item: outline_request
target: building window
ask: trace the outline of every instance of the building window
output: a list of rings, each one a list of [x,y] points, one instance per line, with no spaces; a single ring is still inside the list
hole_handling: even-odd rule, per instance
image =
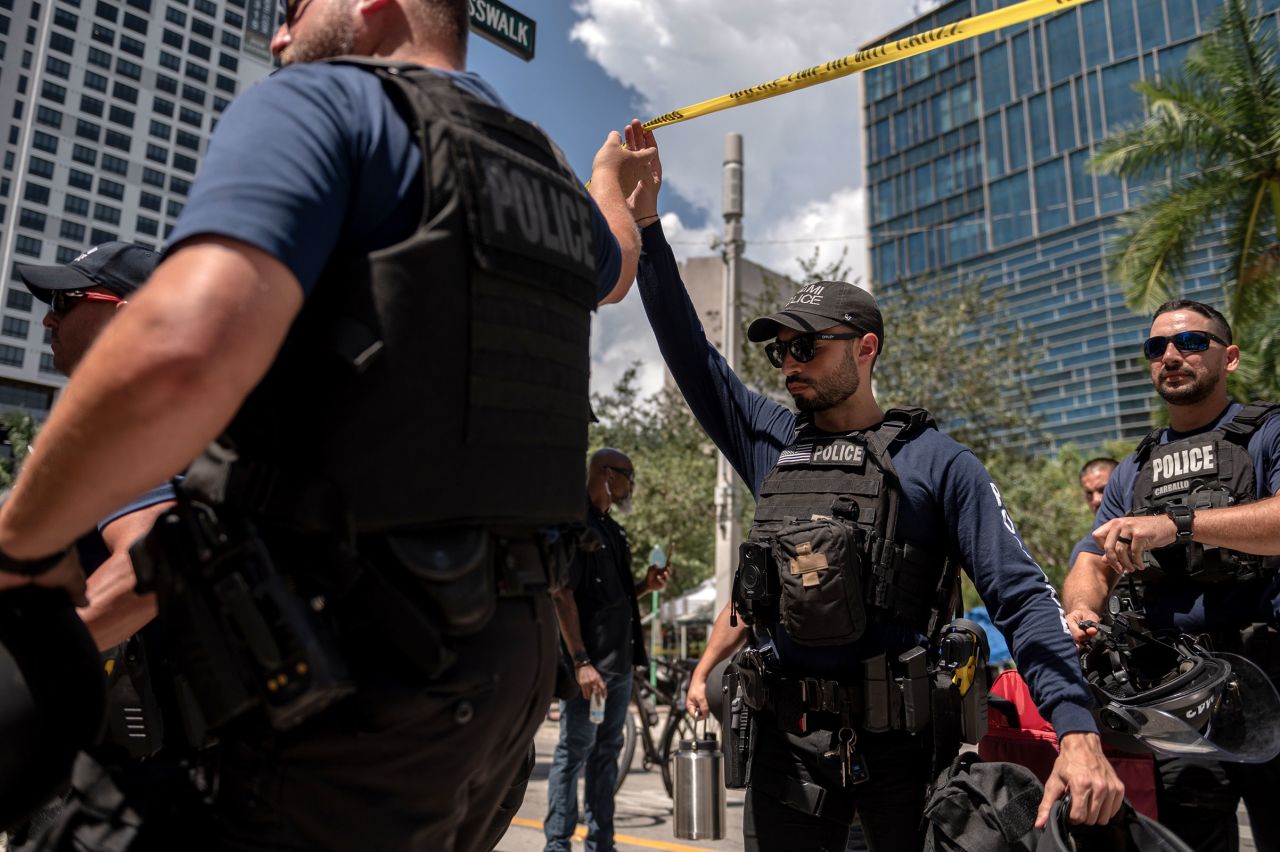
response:
[[[85,227],[78,223],[68,220],[63,220],[61,224],[59,235],[62,239],[78,242],[82,242],[85,235]]]
[[[91,38],[95,41],[110,46],[114,46],[115,36],[114,30],[104,25],[95,23],[92,27],[91,32]]]
[[[176,219],[181,215],[184,205],[179,201],[172,199],[168,201],[166,210],[169,217]]]
[[[31,155],[28,165],[28,173],[35,176],[46,179],[52,179],[54,171],[54,162],[38,157]]]
[[[87,199],[79,196],[68,194],[65,199],[64,204],[64,212],[75,215],[84,216],[88,215],[90,204]]]
[[[179,121],[197,128],[201,128],[203,121],[203,117],[201,113],[184,106],[180,108]]]
[[[166,9],[165,20],[171,23],[181,26],[185,25],[187,17],[186,13],[169,5]]]
[[[145,157],[149,160],[163,164],[168,162],[168,150],[158,145],[148,143],[146,147]]]
[[[120,209],[103,203],[95,203],[93,211],[93,218],[101,222],[112,225],[119,225],[121,218],[121,213]]]
[[[185,76],[201,83],[206,83],[209,75],[208,69],[203,66],[193,62],[188,61],[186,65]]]
[[[189,43],[188,48],[188,52],[192,55],[200,59],[209,60],[211,56],[211,47],[193,39]]]
[[[219,59],[219,66],[234,73],[238,71],[238,60],[235,56],[225,53],[221,53]]]
[[[160,90],[172,94],[176,94],[178,90],[178,84],[177,80],[161,73],[157,73],[156,78],[156,87]]]
[[[70,30],[73,32],[77,29],[78,23],[78,15],[60,7],[55,7],[53,21],[54,25]]]
[[[52,127],[56,129],[60,129],[62,124],[63,114],[59,111],[42,105],[38,105],[36,113],[36,121],[41,124]]]
[[[151,236],[157,236],[159,231],[159,222],[151,218],[139,215],[136,221],[136,230],[141,233]]]
[[[118,20],[118,9],[115,4],[104,0],[100,0],[96,3],[95,14],[96,16],[114,23]]]
[[[217,6],[210,0],[194,0],[193,5],[196,11],[211,17],[215,17],[217,12]]]
[[[166,116],[172,116],[174,113],[174,103],[167,99],[156,96],[153,101],[153,111]]]
[[[152,186],[163,188],[165,184],[165,174],[158,170],[148,167],[144,167],[142,177],[143,183]],[[163,155],[165,152],[162,147],[157,152]],[[151,153],[150,148],[153,146],[148,146],[148,157]],[[164,161],[168,158],[162,156],[160,161]]]
[[[81,96],[80,107],[80,112],[87,113],[98,117],[102,116],[105,108],[105,102],[97,98],[85,94]]]
[[[118,201],[123,200],[125,192],[125,188],[124,184],[102,177],[98,183],[98,193],[106,197]]]
[[[138,89],[122,82],[118,81],[114,84],[112,92],[113,97],[132,104],[136,104],[138,99]]]
[[[149,134],[153,137],[165,140],[169,140],[171,133],[171,126],[156,119],[151,119],[149,126]]]
[[[115,241],[119,239],[118,233],[96,228],[90,229],[90,244],[95,245]]]
[[[222,74],[218,74],[216,80],[216,88],[234,95],[236,92],[237,87],[235,79]]]
[[[40,352],[40,359],[39,370],[44,373],[57,374],[60,372],[54,367],[52,354],[47,352]]]
[[[135,120],[135,113],[122,107],[113,105],[110,109],[108,117],[110,121],[125,127],[132,128]]]
[[[130,7],[136,8],[146,13],[150,13],[151,9],[151,0],[125,0]]]
[[[200,142],[200,138],[196,135],[180,130],[176,133],[176,144],[189,150],[198,151]]]
[[[6,305],[10,308],[25,311],[30,311],[33,304],[33,297],[29,292],[10,287],[8,290],[6,298]]]
[[[38,150],[57,155],[59,139],[55,136],[38,130],[34,132],[32,145]]]
[[[11,366],[22,368],[25,351],[21,347],[17,347],[5,344],[0,344],[0,363]],[[4,401],[10,396],[10,392],[16,389],[6,387],[0,397],[0,401]]]
[[[229,9],[224,12],[224,21],[227,25],[238,29],[242,29],[244,25],[244,20],[243,16]]]
[[[19,226],[42,234],[47,223],[47,216],[43,213],[23,207],[20,212]]]
[[[213,109],[219,112],[225,110],[230,103],[228,100],[218,96],[213,97]]]
[[[121,34],[119,48],[125,52],[140,58],[145,55],[145,44],[144,42],[129,36]]]
[[[159,62],[162,67],[176,71],[180,69],[181,65],[181,60],[177,55],[164,51],[160,52]]]
[[[47,73],[54,76],[65,79],[69,78],[71,70],[71,64],[66,61],[50,55],[46,59],[45,68]]]
[[[0,326],[0,333],[8,337],[26,340],[30,325],[29,321],[12,316],[5,315]]]
[[[122,58],[117,58],[116,65],[116,69],[117,73],[134,80],[140,80],[142,75],[142,66]]]
[[[169,184],[170,191],[185,197],[189,192],[191,185],[189,181],[175,177],[171,177]]]
[[[200,36],[212,40],[214,36],[214,27],[209,23],[201,19],[192,17],[190,31]]]
[[[221,37],[222,44],[235,50],[239,50],[241,46],[241,41],[240,37],[231,32],[223,30]]]
[[[28,181],[25,186],[24,193],[24,200],[38,204],[47,206],[50,198],[50,188],[43,185]]]
[[[126,12],[123,17],[122,26],[144,36],[148,33],[148,23],[146,19],[130,13]]]
[[[64,104],[68,89],[49,80],[44,80],[42,84],[42,97],[60,104]]]
[[[140,193],[140,199],[139,203],[142,208],[159,212],[162,208],[162,201],[161,197],[152,193],[144,191]]]
[[[74,47],[74,39],[60,32],[51,32],[49,40],[49,49],[68,55],[72,55]]]
[[[90,165],[96,165],[97,153],[94,149],[76,143],[73,147],[72,159],[78,162]]]
[[[127,152],[131,149],[131,136],[111,129],[107,129],[104,139],[104,145]]]
[[[111,66],[111,56],[109,52],[90,46],[87,57],[87,61],[92,65],[104,68],[109,70]]]
[[[84,73],[84,85],[88,88],[101,92],[106,92],[108,85],[108,78],[95,72],[87,70]]]
[[[175,153],[173,157],[173,167],[191,174],[195,173],[197,169],[197,161],[193,158],[188,156]]]
[[[163,44],[181,50],[184,45],[184,35],[166,28],[163,32],[162,37]]]
[[[69,170],[68,183],[72,188],[91,192],[93,183],[93,176],[89,173],[78,169],[72,168]]]
[[[18,234],[15,239],[14,252],[35,258],[39,258],[42,250],[42,240],[22,234]]]

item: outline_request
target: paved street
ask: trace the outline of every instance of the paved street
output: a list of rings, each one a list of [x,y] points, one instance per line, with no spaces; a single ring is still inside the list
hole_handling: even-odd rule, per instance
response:
[[[616,798],[615,838],[618,849],[697,850],[703,849],[741,850],[742,792],[730,791],[727,798],[726,839],[714,842],[676,840],[673,835],[671,799],[666,795],[660,772],[656,768],[646,772],[641,768],[642,746],[638,744],[633,766]],[[546,780],[558,733],[558,723],[545,722],[536,736],[538,762],[523,806],[516,821],[497,847],[500,852],[541,852],[545,841],[542,831],[542,822],[546,814]]]

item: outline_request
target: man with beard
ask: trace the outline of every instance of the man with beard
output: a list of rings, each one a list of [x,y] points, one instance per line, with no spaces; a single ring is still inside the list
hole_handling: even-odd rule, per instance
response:
[[[1169,427],[1155,430],[1114,470],[1095,520],[1095,530],[1078,545],[1080,552],[1064,584],[1063,596],[1074,637],[1082,645],[1097,628],[1080,629],[1080,621],[1097,622],[1116,579],[1142,571],[1142,604],[1148,626],[1155,631],[1210,636],[1214,650],[1246,654],[1275,681],[1280,675],[1280,580],[1276,573],[1280,548],[1273,516],[1280,483],[1280,422],[1275,405],[1241,405],[1228,399],[1227,379],[1240,366],[1241,354],[1224,315],[1209,305],[1187,299],[1166,302],[1156,312],[1144,349],[1153,386],[1168,405]],[[1274,791],[1280,782],[1280,757],[1265,765],[1224,764],[1178,758],[1157,761],[1159,817],[1196,850],[1235,850],[1238,845],[1236,810],[1243,797],[1258,849],[1280,849],[1280,815],[1274,807]]]
[[[147,817],[174,799],[172,787],[136,784],[126,802],[105,792],[98,811],[125,820],[108,842],[91,824],[67,846],[174,849],[470,849],[485,842],[491,818],[524,758],[552,691],[558,638],[549,594],[568,562],[561,530],[582,521],[581,462],[586,449],[590,318],[596,304],[621,299],[634,277],[639,235],[625,201],[650,154],[626,151],[614,132],[596,154],[589,194],[543,131],[505,110],[493,89],[466,70],[467,0],[302,0],[290,3],[271,47],[287,67],[248,90],[221,117],[187,204],[154,275],[85,355],[0,517],[0,589],[34,582],[78,591],[83,585],[57,556],[83,529],[148,487],[186,468],[176,507],[146,545],[159,578],[160,614],[193,708],[217,738],[217,762],[200,774],[210,807],[182,822],[175,837]]]
[[[706,339],[656,215],[657,180],[630,200],[643,228],[639,288],[664,359],[696,418],[758,499],[754,527],[743,546],[732,604],[721,610],[689,688],[689,711],[708,713],[707,673],[749,639],[755,647],[734,657],[739,669],[749,665],[765,686],[746,698],[757,709],[744,815],[747,850],[844,849],[855,811],[873,850],[919,850],[925,795],[935,763],[951,758],[923,716],[904,713],[904,704],[928,699],[899,693],[946,619],[956,564],[965,567],[1012,648],[1042,711],[1062,735],[1062,748],[1036,817],[1043,826],[1052,803],[1069,790],[1075,822],[1104,823],[1119,808],[1124,791],[1102,754],[1089,695],[1053,590],[1022,544],[997,487],[973,453],[940,432],[921,409],[882,410],[873,393],[872,371],[886,340],[880,309],[871,294],[843,281],[806,284],[779,312],[753,321],[746,332],[779,369],[799,414],[747,388]],[[651,148],[651,136],[635,122],[626,130],[630,146]]]
[[[1104,491],[1111,475],[1118,463],[1116,459],[1108,457],[1098,457],[1089,460],[1082,466],[1079,477],[1080,484],[1084,500],[1090,511],[1095,514],[1101,504]]]
[[[632,573],[632,554],[626,532],[613,515],[631,512],[636,472],[630,458],[617,449],[604,448],[592,454],[588,469],[586,526],[595,533],[601,545],[596,551],[578,553],[571,567],[567,586],[553,594],[564,644],[572,660],[581,695],[563,702],[560,715],[560,735],[548,778],[545,852],[568,852],[578,820],[577,778],[584,775],[584,812],[587,824],[586,849],[613,850],[614,789],[631,691],[633,666],[647,666],[637,598],[665,587],[669,570],[655,565],[649,566],[645,578],[637,584]],[[602,719],[590,719],[591,700],[598,694],[603,704]]]

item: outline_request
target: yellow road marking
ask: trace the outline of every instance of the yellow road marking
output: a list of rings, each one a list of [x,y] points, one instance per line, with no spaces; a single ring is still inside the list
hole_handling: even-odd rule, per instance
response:
[[[1020,3],[870,48],[748,88],[669,112],[645,123],[645,128],[652,129],[780,95],[887,64],[940,47],[1073,7],[1090,0],[1026,0]]]
[[[614,834],[615,844],[634,846],[650,849],[663,850],[667,852],[706,852],[706,847],[696,847],[665,841],[648,839],[621,834]],[[512,820],[512,824],[517,826],[534,829],[541,831],[544,826],[544,822],[517,817]],[[578,826],[573,835],[574,840],[581,841],[585,839],[587,831],[586,826]]]

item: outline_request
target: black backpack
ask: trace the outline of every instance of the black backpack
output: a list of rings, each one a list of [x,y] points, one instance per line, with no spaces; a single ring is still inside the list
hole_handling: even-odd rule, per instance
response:
[[[967,752],[960,755],[939,775],[930,791],[924,813],[925,852],[1035,852],[1041,832],[1034,827],[1037,810],[1043,795],[1043,785],[1029,769],[1014,763],[982,761],[976,753]]]

